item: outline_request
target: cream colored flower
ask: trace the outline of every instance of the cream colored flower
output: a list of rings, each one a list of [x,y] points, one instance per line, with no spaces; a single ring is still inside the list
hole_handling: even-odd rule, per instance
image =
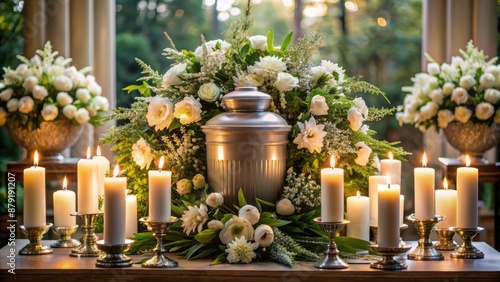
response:
[[[177,192],[181,195],[184,195],[192,192],[193,185],[192,184],[188,179],[182,179],[177,181],[176,185],[177,189],[176,187]]]
[[[202,58],[203,54],[205,48],[208,56],[209,55],[219,50],[224,54],[225,52],[231,45],[227,42],[223,40],[218,39],[216,40],[212,40],[205,43],[195,49],[194,54],[196,59],[200,62],[202,61]]]
[[[267,37],[262,35],[256,35],[254,36],[250,36],[249,39],[252,49],[256,50],[265,51],[267,50]]]
[[[173,111],[173,105],[171,101],[167,98],[163,98],[158,96],[154,96],[149,100],[148,111],[146,115],[146,118],[148,121],[149,126],[155,126],[156,131],[165,129],[169,127],[174,118]]]
[[[438,111],[437,117],[438,125],[440,128],[446,128],[450,122],[452,122],[455,118],[454,113],[451,111],[447,109],[443,109],[443,110]]]
[[[454,84],[450,82],[445,82],[447,83],[444,83],[442,90],[443,90],[443,94],[447,96],[452,94],[453,90],[455,89],[455,85]]]
[[[76,90],[76,94],[75,96],[76,98],[84,103],[88,103],[88,102],[91,98],[91,96],[89,90],[85,88],[79,88]]]
[[[6,89],[1,92],[0,93],[0,100],[4,101],[8,101],[12,96],[13,94],[13,90],[12,88],[8,88]]]
[[[464,89],[468,90],[473,87],[476,83],[476,82],[473,76],[469,75],[465,75],[460,78],[460,82],[459,83],[460,87],[464,88]]]
[[[428,120],[434,117],[437,113],[439,109],[439,105],[433,102],[428,102],[428,103],[421,107],[420,110],[420,114],[421,120]]]
[[[260,76],[265,77],[275,77],[278,73],[286,71],[286,65],[284,61],[280,58],[276,56],[267,56],[263,57],[260,57],[259,61],[256,62],[253,66],[249,66],[248,69],[249,73],[254,73]]]
[[[489,73],[485,73],[481,75],[480,80],[480,85],[485,88],[489,88],[494,86],[495,84],[495,78],[493,74]]]
[[[46,88],[44,86],[36,85],[33,89],[32,94],[33,98],[34,98],[41,101],[42,100],[46,97],[48,96],[48,92]]]
[[[228,248],[224,251],[228,253],[227,259],[229,263],[235,263],[239,262],[244,263],[249,263],[256,257],[256,253],[253,251],[258,248],[258,243],[252,243],[248,242],[244,235],[240,237],[235,238],[232,242],[228,244]]]
[[[466,103],[468,98],[468,94],[466,89],[461,87],[456,87],[452,92],[451,96],[451,100],[455,102],[457,104],[462,104]]]
[[[87,86],[89,92],[95,95],[100,96],[102,93],[102,87],[95,81],[91,81]]]
[[[18,111],[25,114],[29,113],[33,110],[34,106],[34,102],[32,98],[29,96],[24,96],[20,98],[18,104]]]
[[[258,210],[255,206],[251,205],[246,205],[239,209],[239,217],[241,217],[247,219],[252,225],[256,224],[259,220],[260,218],[260,214]]]
[[[358,148],[358,154],[356,159],[355,160],[356,163],[361,166],[367,166],[365,165],[369,162],[369,158],[372,152],[372,149],[367,146],[364,142],[359,142],[354,145]]]
[[[215,192],[213,192],[207,196],[206,201],[205,201],[207,205],[213,208],[215,208],[223,204],[224,199],[222,194]]]
[[[472,111],[469,109],[463,106],[460,106],[455,108],[455,113],[454,115],[456,120],[457,120],[462,123],[467,123],[472,115]]]
[[[92,117],[96,116],[97,114],[97,110],[93,104],[90,104],[85,107],[89,113],[89,116]]]
[[[427,72],[432,75],[438,75],[440,71],[440,68],[438,63],[428,63],[427,68]]]
[[[277,78],[274,84],[274,87],[279,90],[277,91],[283,92],[290,91],[299,86],[298,83],[299,83],[299,79],[288,73],[282,72],[277,73]]]
[[[259,244],[260,247],[267,247],[271,245],[274,239],[274,233],[272,229],[269,225],[264,224],[260,224],[255,230],[254,238],[255,242]]]
[[[276,212],[280,215],[285,215],[283,216],[292,215],[295,211],[295,207],[291,201],[287,198],[286,198],[279,200],[276,206]]]
[[[29,91],[32,91],[34,88],[38,83],[38,78],[34,76],[28,76],[23,83],[23,87]]]
[[[201,105],[199,101],[192,96],[183,98],[185,99],[175,104],[174,112],[174,116],[180,120],[180,123],[186,125],[201,120]]]
[[[107,98],[103,96],[98,96],[94,98],[93,101],[95,104],[98,110],[107,111],[109,108],[109,102]]]
[[[240,87],[251,86],[258,87],[264,84],[264,78],[256,74],[250,73],[252,74],[247,74],[244,72],[242,73],[238,73],[238,76],[233,76],[233,80],[235,84],[235,86]]]
[[[203,204],[201,204],[200,207],[196,206],[189,206],[187,211],[185,209],[181,218],[182,223],[181,227],[183,227],[183,232],[188,235],[196,230],[199,234],[203,229],[203,226],[208,219],[208,211],[207,207]]]
[[[313,115],[319,116],[323,115],[327,115],[328,113],[329,108],[326,102],[326,98],[324,96],[318,95],[314,95],[311,100],[310,111]]]
[[[163,87],[167,88],[170,86],[179,85],[182,81],[179,77],[180,74],[185,72],[187,65],[186,63],[181,63],[176,65],[175,65],[166,72],[163,77],[163,81],[162,83]]]
[[[149,167],[152,161],[153,161],[153,157],[151,149],[145,139],[141,138],[132,146],[132,157],[135,163],[142,169],[147,168],[145,169],[149,169]]]
[[[196,174],[193,178],[192,180],[194,188],[196,189],[200,189],[205,187],[206,183],[205,177],[201,174]]]
[[[475,116],[480,120],[487,120],[491,118],[495,112],[493,105],[492,105],[489,103],[484,102],[478,104],[475,109]]]
[[[13,98],[9,100],[6,105],[8,112],[14,112],[18,110],[19,99],[15,98]]]
[[[56,97],[56,100],[59,105],[63,107],[72,103],[73,102],[73,98],[66,92],[59,92]]]
[[[365,101],[360,97],[358,97],[353,100],[354,105],[363,116],[365,119],[368,117],[368,106],[367,108]]]
[[[203,100],[209,102],[213,102],[217,100],[220,94],[220,90],[218,86],[214,83],[210,82],[211,83],[206,83],[200,86],[199,90],[198,91],[198,96]]]
[[[69,104],[65,106],[64,105],[62,112],[65,117],[69,119],[73,119],[76,115],[78,109],[73,105]]]
[[[45,104],[42,109],[41,114],[44,120],[47,121],[51,121],[55,119],[58,115],[59,112],[57,106],[56,106],[52,104]]]
[[[0,107],[0,126],[6,125],[5,124],[7,120],[7,116],[9,114],[5,111],[3,107]]]
[[[253,239],[254,231],[253,227],[247,219],[238,216],[234,216],[225,223],[224,227],[219,234],[219,238],[223,244],[227,244],[231,242],[235,238],[243,236],[251,240]]]
[[[313,116],[309,120],[304,123],[297,122],[297,126],[300,128],[300,132],[297,136],[293,141],[293,143],[298,145],[298,149],[304,148],[308,149],[310,153],[316,152],[320,153],[323,146],[323,140],[327,133],[328,132],[323,131],[325,125],[317,125]]]
[[[207,223],[207,227],[211,229],[222,229],[224,228],[224,224],[221,221],[217,220],[212,220]]]
[[[443,103],[444,95],[442,90],[438,88],[439,89],[435,89],[430,92],[429,96],[433,102],[437,104],[438,105],[442,105]]]
[[[355,131],[359,130],[363,124],[364,119],[362,114],[359,110],[359,109],[353,106],[349,109],[347,119],[349,120],[350,124],[351,125],[349,125],[352,130]]]
[[[73,83],[71,79],[67,76],[65,75],[61,75],[57,77],[56,77],[54,81],[54,86],[57,91],[67,92],[71,90],[73,87]]]
[[[500,99],[500,91],[496,89],[490,88],[491,89],[486,89],[484,97],[484,100],[492,104],[496,104]]]
[[[87,109],[83,108],[79,108],[81,109],[78,109],[75,115],[75,119],[79,124],[83,124],[88,122],[90,119],[90,115]]]

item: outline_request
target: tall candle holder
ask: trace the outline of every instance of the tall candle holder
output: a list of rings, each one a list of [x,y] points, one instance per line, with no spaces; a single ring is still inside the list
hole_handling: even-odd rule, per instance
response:
[[[38,227],[26,227],[23,225],[19,226],[22,232],[29,239],[29,243],[19,251],[19,255],[35,255],[52,254],[53,250],[50,247],[42,245],[41,240],[43,236],[49,229],[52,225],[51,223],[47,223],[47,225]]]
[[[378,226],[370,226],[370,228],[373,234],[373,238],[372,240],[375,245],[378,243]],[[399,242],[400,247],[407,246],[409,246],[409,244],[403,241],[401,234],[400,237],[400,244]],[[402,224],[400,227],[400,234],[405,230],[409,227],[408,226],[407,224]]]
[[[422,219],[416,219],[413,213],[406,218],[412,222],[417,230],[418,235],[420,236],[417,247],[412,253],[408,254],[407,259],[424,261],[443,260],[444,256],[434,246],[430,238],[430,233],[433,229],[436,223],[445,219],[446,216],[436,215],[432,218]]]
[[[458,246],[454,240],[453,241],[453,237],[456,233],[452,230],[443,228],[439,228],[435,230],[438,236],[438,242],[434,244],[434,246],[437,250],[446,251],[451,251],[455,250]]]
[[[399,247],[380,247],[377,245],[369,245],[368,247],[378,253],[382,256],[382,260],[377,261],[370,264],[371,269],[372,268],[384,270],[399,270],[408,268],[406,264],[393,258],[396,256],[403,254],[411,249],[411,246],[405,243],[405,245],[401,245],[401,243]]]
[[[132,264],[131,259],[123,253],[129,250],[133,242],[133,240],[126,239],[123,244],[105,244],[103,239],[96,243],[99,250],[101,250],[104,254],[99,257],[96,262],[96,267],[112,268],[115,267],[130,267]]]
[[[329,237],[329,241],[327,249],[324,253],[324,256],[314,265],[316,268],[327,269],[342,269],[350,267],[343,259],[338,256],[339,252],[335,243],[334,239],[340,231],[344,228],[346,224],[351,222],[347,220],[340,222],[323,222],[320,217],[313,219],[322,229]]]
[[[170,221],[152,221],[147,217],[141,218],[139,221],[146,225],[148,231],[152,232],[157,241],[156,247],[153,249],[154,253],[153,257],[142,264],[142,268],[174,268],[178,266],[177,262],[168,258],[168,257],[164,255],[167,251],[163,246],[163,238],[166,234],[174,222],[177,221],[177,218],[172,216]]]
[[[53,248],[72,248],[80,246],[82,244],[77,240],[72,238],[72,235],[77,231],[78,227],[78,225],[74,225],[76,226],[67,227],[63,226],[53,226],[51,227],[52,231],[60,237],[58,240],[50,245]]]
[[[484,253],[472,245],[472,240],[477,234],[477,233],[481,232],[485,229],[481,227],[473,228],[465,228],[451,227],[450,229],[460,235],[462,239],[462,244],[453,252],[449,255],[453,258],[470,259],[477,259],[484,258]]]
[[[95,222],[98,216],[102,215],[104,212],[95,212],[97,213],[85,214],[75,213],[71,213],[72,216],[78,216],[82,222],[82,226],[83,233],[80,239],[81,245],[73,249],[69,255],[73,257],[98,257],[101,253],[97,247],[97,242],[98,238],[95,233]]]

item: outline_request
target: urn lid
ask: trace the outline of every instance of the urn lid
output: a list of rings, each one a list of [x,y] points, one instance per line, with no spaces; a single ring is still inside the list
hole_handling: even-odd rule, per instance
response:
[[[231,92],[224,96],[223,100],[226,107],[230,112],[259,112],[266,111],[270,107],[272,100],[271,96],[265,93],[258,91],[256,87],[237,87],[235,91]]]

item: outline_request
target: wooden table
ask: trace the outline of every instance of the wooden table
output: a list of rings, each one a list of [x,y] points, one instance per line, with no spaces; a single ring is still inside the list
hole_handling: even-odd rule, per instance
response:
[[[475,242],[474,245],[484,252],[486,258],[473,260],[450,258],[449,252],[443,252],[446,260],[440,261],[417,261],[407,260],[408,269],[397,271],[386,271],[371,269],[368,264],[350,264],[349,269],[337,270],[325,270],[313,268],[314,262],[297,262],[295,266],[291,268],[273,263],[259,262],[248,264],[223,264],[209,267],[210,260],[202,260],[188,261],[179,258],[174,254],[168,255],[179,262],[179,267],[171,269],[145,269],[137,265],[127,268],[99,268],[95,267],[96,258],[75,258],[68,256],[70,249],[54,249],[54,253],[50,255],[30,256],[18,256],[16,252],[26,244],[28,240],[16,240],[15,275],[8,273],[7,257],[9,253],[8,245],[0,250],[0,281],[47,281],[51,282],[90,281],[186,281],[241,281],[348,281],[367,281],[371,282],[397,280],[402,282],[407,281],[445,281],[454,282],[469,281],[482,282],[487,281],[496,282],[500,281],[500,253],[483,242]],[[134,262],[151,256],[151,254],[140,256],[130,256]],[[44,241],[45,246],[52,241]],[[416,242],[410,242],[414,247]]]

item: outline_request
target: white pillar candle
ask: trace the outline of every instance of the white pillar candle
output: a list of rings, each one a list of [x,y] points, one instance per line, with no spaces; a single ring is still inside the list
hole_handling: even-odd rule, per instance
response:
[[[59,227],[71,227],[76,225],[76,217],[69,214],[76,212],[76,197],[74,192],[70,190],[67,190],[67,179],[65,175],[63,183],[63,189],[57,191],[53,193],[54,219],[54,226]]]
[[[435,217],[434,205],[435,183],[434,185],[435,177],[435,169],[427,167],[427,158],[425,152],[422,159],[423,167],[415,168],[414,171],[415,207],[415,219],[427,219]]]
[[[439,189],[435,191],[435,209],[437,215],[442,215],[446,217],[444,221],[441,221],[436,224],[436,228],[447,229],[450,227],[456,227],[457,199],[457,190],[449,190],[447,181],[446,177],[443,182],[443,189]]]
[[[97,155],[92,158],[97,162],[97,190],[98,196],[103,196],[104,192],[104,180],[106,173],[106,172],[110,170],[110,164],[109,160],[105,157],[101,155],[101,151],[99,145],[97,148],[96,154]]]
[[[25,169],[23,173],[24,189],[24,200],[23,225],[26,227],[37,227],[46,226],[46,200],[45,195],[45,168],[38,166],[38,152],[35,150],[34,162],[34,166]]]
[[[322,169],[321,172],[321,220],[325,222],[342,222],[344,219],[344,173],[343,169],[335,168],[335,161],[333,155],[331,158],[331,167]]]
[[[136,195],[127,195],[126,198],[126,238],[132,238],[137,231],[137,199]]]
[[[171,217],[171,171],[167,171],[161,170],[164,162],[164,157],[161,157],[159,164],[159,171],[149,171],[148,175],[149,185],[149,220],[156,221],[169,221]]]
[[[381,175],[375,175],[369,177],[369,187],[370,209],[370,226],[378,226],[378,185],[387,183],[386,178],[385,176]]]
[[[399,189],[394,189],[392,185],[390,185],[390,180],[388,180],[388,184],[378,186],[378,214],[380,219],[384,219],[378,222],[378,247],[399,247],[400,223],[400,193]]]
[[[462,228],[477,228],[478,224],[478,169],[470,167],[470,159],[467,155],[466,160],[466,167],[461,167],[457,169],[457,216],[456,214],[457,227]]]
[[[380,174],[384,176],[388,174],[390,175],[391,179],[391,184],[394,184],[401,185],[401,162],[402,161],[393,159],[393,155],[391,151],[387,154],[389,155],[389,159],[384,159],[380,161]]]
[[[113,177],[106,177],[104,180],[104,197],[106,204],[104,207],[104,244],[114,245],[115,244],[125,244],[126,212],[126,193],[127,181],[126,177],[118,177],[119,170],[116,164]]]
[[[404,195],[400,195],[400,226],[402,226],[404,222],[404,199],[405,199]],[[401,191],[400,192],[401,194]]]
[[[78,203],[78,213],[83,214],[90,214],[98,212],[98,200],[96,179],[97,177],[97,162],[90,158],[90,148],[88,148],[87,153],[87,159],[80,159],[77,165]]]
[[[347,197],[346,210],[347,208],[347,219],[351,222],[347,227],[347,236],[356,238],[361,239],[367,241],[369,240],[369,211],[370,199],[365,196],[361,196],[358,190],[357,196],[353,196]]]

